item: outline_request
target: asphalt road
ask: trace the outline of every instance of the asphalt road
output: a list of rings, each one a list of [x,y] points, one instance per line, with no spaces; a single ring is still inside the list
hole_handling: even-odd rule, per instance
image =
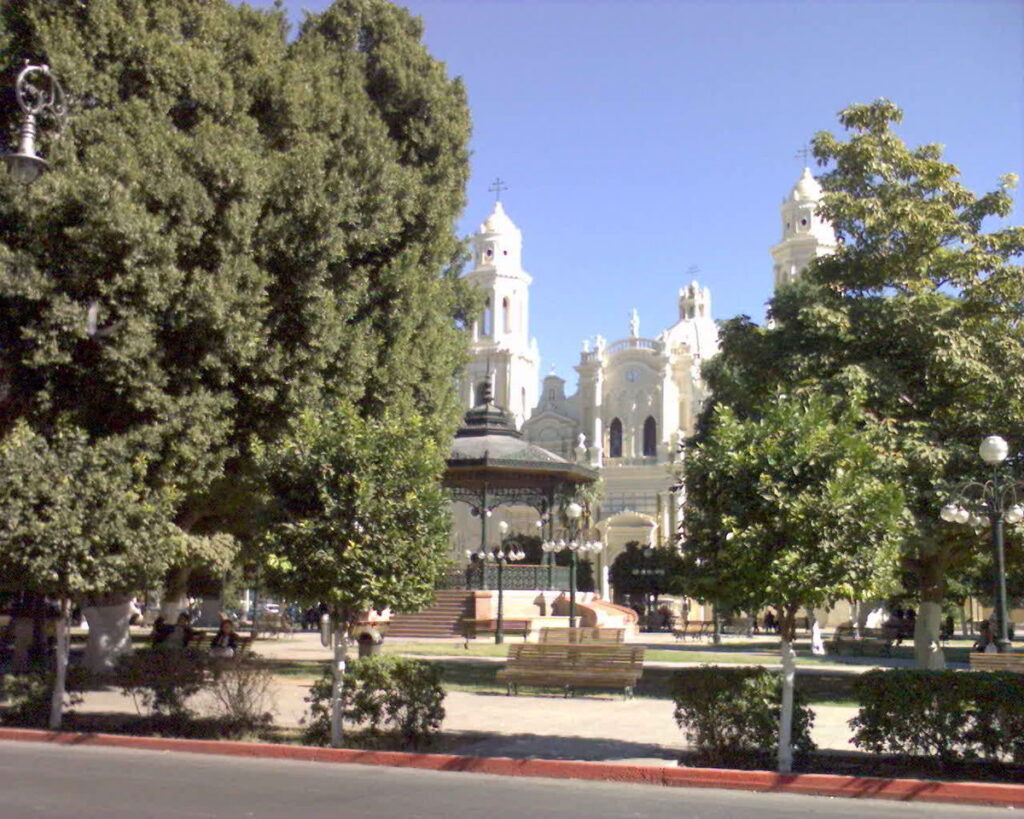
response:
[[[12,742],[0,744],[0,816],[4,819],[294,819],[454,819],[484,817],[491,819],[688,819],[838,817],[882,819],[927,816],[932,818],[1006,816],[1005,809],[828,798],[564,780],[550,780],[362,766],[227,757],[107,748],[69,747]]]

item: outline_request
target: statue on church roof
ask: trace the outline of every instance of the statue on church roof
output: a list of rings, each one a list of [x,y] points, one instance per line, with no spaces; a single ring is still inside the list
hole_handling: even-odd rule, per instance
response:
[[[637,311],[634,307],[632,311],[629,325],[630,335],[633,339],[639,337],[639,320]]]

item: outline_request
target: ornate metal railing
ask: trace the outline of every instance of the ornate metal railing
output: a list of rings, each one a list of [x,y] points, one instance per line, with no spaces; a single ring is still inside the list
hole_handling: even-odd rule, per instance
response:
[[[513,564],[504,566],[502,574],[502,585],[505,590],[556,589],[569,589],[569,568],[560,566],[550,568],[543,565],[517,565]],[[477,565],[460,570],[454,570],[447,572],[438,585],[438,589],[496,589],[498,582],[498,567],[489,563],[485,568],[486,576],[481,579],[481,567]]]

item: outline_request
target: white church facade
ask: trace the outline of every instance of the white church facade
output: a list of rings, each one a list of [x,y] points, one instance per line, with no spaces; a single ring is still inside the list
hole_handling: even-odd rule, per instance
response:
[[[538,393],[539,352],[537,342],[529,337],[529,287],[532,280],[522,267],[522,235],[499,202],[471,240],[473,257],[466,278],[484,292],[485,308],[471,328],[471,360],[464,372],[459,390],[466,410],[476,403],[482,381],[491,373],[496,403],[512,413],[527,440],[566,458],[599,470],[603,491],[592,521],[606,546],[598,562],[600,579],[628,541],[657,546],[672,543],[681,522],[681,498],[673,489],[680,441],[691,434],[707,394],[700,366],[718,352],[718,328],[712,316],[711,291],[694,280],[677,292],[678,318],[674,325],[649,335],[642,334],[635,310],[622,337],[609,341],[599,335],[584,343],[578,360],[576,390],[569,395],[565,380],[553,374],[544,378]],[[835,234],[815,211],[823,191],[806,167],[780,208],[783,236],[772,249],[775,288],[794,280],[812,259],[835,250]],[[479,544],[476,524],[455,508],[454,555]],[[530,509],[501,509],[494,513],[512,524],[514,531],[530,531],[537,514]],[[606,581],[601,583],[603,596],[609,594]]]

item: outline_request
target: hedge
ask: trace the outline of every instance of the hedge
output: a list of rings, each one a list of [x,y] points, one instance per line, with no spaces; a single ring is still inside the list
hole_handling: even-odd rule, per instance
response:
[[[1024,762],[1024,675],[1010,672],[975,672],[890,669],[865,673],[855,684],[855,694],[860,706],[858,716],[849,721],[855,733],[852,742],[856,747],[876,753],[934,756],[944,763],[960,760],[979,759]]]

